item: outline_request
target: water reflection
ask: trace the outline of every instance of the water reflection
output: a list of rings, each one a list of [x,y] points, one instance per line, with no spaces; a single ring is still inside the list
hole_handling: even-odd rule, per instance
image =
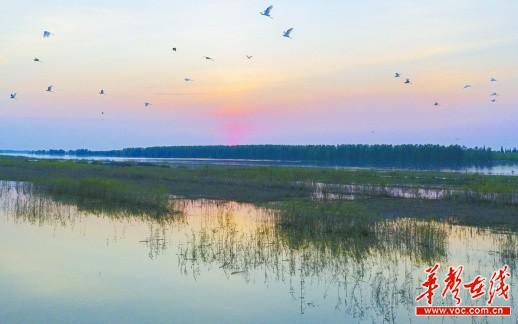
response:
[[[440,262],[445,266],[465,264],[465,278],[479,274],[488,275],[505,263],[510,264],[515,277],[518,251],[518,236],[513,232],[498,232],[485,228],[456,225],[450,222],[425,219],[394,217],[360,225],[357,219],[331,213],[332,205],[325,205],[327,209],[310,209],[305,204],[303,210],[317,213],[300,214],[233,202],[175,199],[171,201],[169,214],[159,218],[143,213],[115,212],[91,212],[34,192],[29,185],[4,181],[0,186],[0,243],[4,264],[11,265],[21,257],[27,261],[14,271],[8,266],[0,266],[0,289],[14,282],[10,291],[22,301],[43,298],[60,303],[70,304],[82,317],[101,295],[108,306],[100,309],[90,321],[109,322],[112,315],[121,311],[117,304],[123,301],[125,312],[134,315],[125,322],[168,322],[192,319],[192,312],[201,313],[198,321],[237,322],[263,321],[268,322],[338,322],[349,321],[398,323],[428,321],[414,317],[415,299],[424,268],[431,263]],[[12,322],[34,317],[41,320],[43,311],[29,309],[26,313],[0,311],[0,317]],[[23,283],[36,276],[64,288],[52,290],[25,289]],[[66,287],[75,287],[73,295],[81,301],[74,304],[66,293]],[[67,322],[66,318],[56,313],[51,322]],[[195,302],[215,292],[209,303]],[[76,282],[70,275],[89,279]],[[41,261],[42,250],[50,261]],[[11,297],[0,294],[0,303]],[[67,263],[82,263],[79,269]],[[229,312],[238,315],[230,320],[227,316]],[[136,293],[137,299],[128,298],[128,294]],[[512,295],[518,291],[512,283]],[[242,314],[236,309],[246,309]]]
[[[357,196],[364,197],[385,197],[411,199],[430,200],[448,200],[489,202],[512,205],[518,205],[518,194],[513,192],[505,193],[481,192],[465,190],[453,189],[423,188],[408,186],[393,186],[371,185],[339,184],[330,184],[318,183],[310,183],[304,184],[313,188],[312,198],[316,200],[354,200]]]

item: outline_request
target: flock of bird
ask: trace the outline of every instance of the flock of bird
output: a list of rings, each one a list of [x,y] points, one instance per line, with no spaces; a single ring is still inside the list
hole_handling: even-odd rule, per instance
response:
[[[490,102],[495,103],[496,101],[496,97],[499,95],[495,92],[494,92],[490,94]],[[403,83],[407,85],[411,85],[413,83],[412,82],[409,78],[405,78],[405,80]],[[401,73],[397,72],[394,74],[394,78],[401,78]],[[469,84],[465,84],[463,88],[466,90],[471,88],[473,87]],[[495,83],[497,82],[496,78],[492,77],[489,80],[490,83]],[[434,104],[433,105],[437,107],[440,106],[439,102],[434,102]]]
[[[273,9],[273,5],[269,5],[264,11],[259,11],[260,15],[273,19],[271,14]],[[289,28],[283,32],[282,36],[286,38],[290,38],[294,28]],[[43,33],[43,38],[45,39],[49,38],[54,35],[54,34],[49,31],[45,30]],[[54,92],[54,85],[49,85],[45,91],[48,92]],[[10,99],[17,99],[17,92],[10,92]],[[204,59],[208,61],[215,61],[213,57],[207,56],[203,56]],[[194,80],[188,77],[184,78],[184,82],[193,82]],[[144,107],[148,107],[152,105],[151,102],[144,102]],[[40,63],[42,62],[37,56],[32,61]],[[105,95],[105,90],[100,88],[99,95]],[[254,57],[251,55],[246,55],[246,60],[250,60]],[[172,47],[172,52],[177,52],[177,47]],[[104,115],[104,111],[100,113]]]
[[[260,15],[273,19],[272,15],[273,5],[269,5],[264,11],[259,11]],[[282,37],[291,38],[291,35],[294,29],[293,27],[286,29],[282,34]],[[497,95],[497,92],[490,93],[490,101],[495,104]],[[46,30],[43,33],[43,38],[49,38],[54,35],[54,34]],[[48,92],[54,92],[54,85],[49,85],[45,91]],[[410,78],[405,78],[404,85],[412,85],[412,80],[411,82]],[[207,56],[203,56],[204,59],[208,61],[215,61],[213,57]],[[10,94],[10,99],[16,99],[17,95],[16,91]],[[393,78],[402,78],[401,73],[396,72]],[[193,82],[194,80],[188,77],[184,78],[184,82]],[[144,102],[144,107],[148,107],[152,105],[151,102]],[[105,90],[100,88],[99,95],[105,95]],[[489,80],[492,84],[498,81],[493,77]],[[32,60],[35,62],[41,63],[40,59],[36,57]],[[464,86],[465,90],[472,87],[469,83]],[[250,60],[254,57],[250,55],[246,55],[246,59]],[[177,52],[177,47],[172,47],[172,52]],[[434,102],[434,106],[440,106],[439,102]],[[104,112],[101,113],[104,114]]]

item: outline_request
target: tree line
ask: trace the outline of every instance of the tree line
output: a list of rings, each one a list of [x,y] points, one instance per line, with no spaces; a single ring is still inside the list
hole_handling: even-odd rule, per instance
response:
[[[444,146],[438,145],[243,145],[233,146],[215,145],[213,146],[169,146],[138,148],[126,148],[121,150],[93,151],[85,149],[71,150],[54,150],[32,151],[37,154],[63,155],[107,157],[165,158],[196,158],[229,159],[270,160],[308,162],[349,166],[417,167],[446,166],[487,165],[495,160],[500,152],[484,147],[467,148],[457,145]]]

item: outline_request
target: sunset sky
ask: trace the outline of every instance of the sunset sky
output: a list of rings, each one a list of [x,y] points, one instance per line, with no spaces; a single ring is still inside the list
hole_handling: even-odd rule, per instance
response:
[[[34,1],[21,0],[2,3],[0,20],[0,149],[90,148],[101,149],[141,146],[209,144],[250,144],[427,143],[518,147],[518,0],[462,0],[450,1],[370,0],[354,2],[339,0],[320,1],[286,0],[279,1],[243,0],[144,1],[122,0]],[[392,76],[397,71],[414,82],[409,86]],[[272,20],[258,13],[272,4]],[[282,38],[282,31],[294,26],[292,39]],[[498,92],[497,103],[490,103],[491,92]],[[54,33],[48,40],[41,36],[45,29]],[[47,85],[54,85],[55,93],[45,93]],[[18,93],[15,101],[8,98],[11,92]],[[215,61],[206,61],[203,56],[213,57]],[[101,88],[107,93],[103,96],[97,94]],[[471,89],[462,89],[466,83],[472,85]],[[145,100],[153,104],[144,109]],[[183,79],[187,77],[195,81],[187,83]],[[494,76],[499,82],[488,82]],[[42,63],[32,62],[37,56]]]

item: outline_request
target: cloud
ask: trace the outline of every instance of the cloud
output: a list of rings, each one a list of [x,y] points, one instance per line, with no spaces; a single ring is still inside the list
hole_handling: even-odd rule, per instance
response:
[[[185,93],[161,92],[157,92],[159,93],[155,93],[155,95],[160,96],[202,96],[207,94],[205,93],[200,92],[198,93]]]
[[[379,56],[373,58],[369,61],[363,62],[369,65],[381,65],[398,63],[410,61],[415,61],[428,59],[441,56],[446,56],[454,54],[471,52],[484,49],[512,44],[518,41],[518,38],[514,37],[508,38],[497,39],[480,42],[474,42],[462,44],[443,44],[422,48],[418,48],[403,54],[399,52],[391,56],[386,55],[380,58]]]

